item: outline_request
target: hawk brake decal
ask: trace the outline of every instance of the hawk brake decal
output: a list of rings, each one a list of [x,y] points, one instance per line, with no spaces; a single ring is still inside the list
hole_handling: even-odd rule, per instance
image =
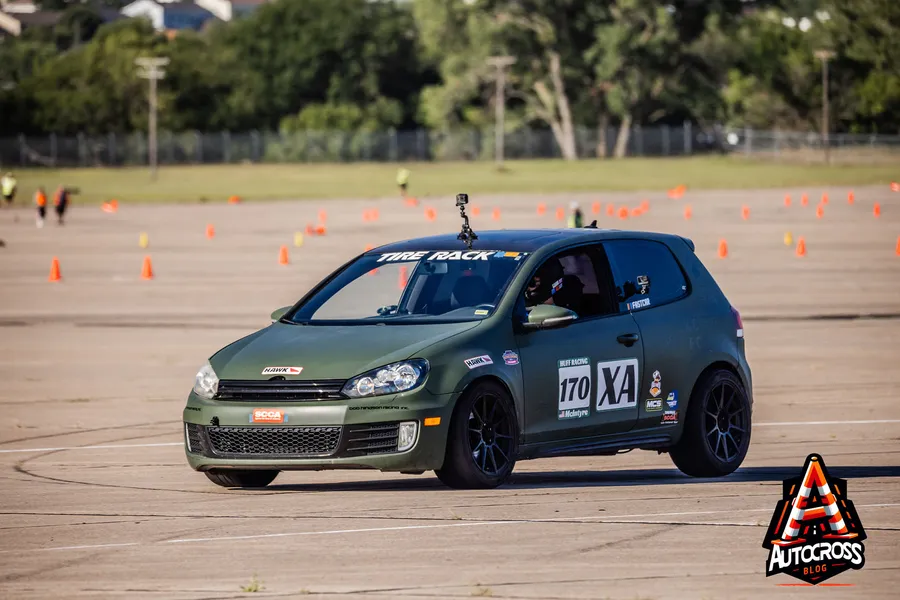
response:
[[[517,353],[511,350],[503,351],[502,357],[505,364],[511,366],[519,364],[519,357]]]
[[[493,364],[492,358],[488,355],[483,355],[481,356],[473,357],[464,360],[465,365],[471,370],[479,367]]]
[[[591,379],[591,366],[589,357],[582,357],[560,360],[558,362],[559,391],[558,402],[558,420],[587,417],[590,413]]]
[[[816,585],[849,569],[861,569],[865,563],[865,549],[863,543],[867,536],[853,504],[847,497],[847,480],[830,477],[821,455],[810,454],[805,461],[802,476],[783,480],[782,498],[777,504],[762,546],[770,551],[765,570],[767,576],[785,573],[812,585]]]
[[[621,360],[597,363],[597,372],[598,382],[596,399],[596,411],[602,411],[620,409],[636,408],[638,368],[638,361],[634,358]]]
[[[269,367],[265,367],[260,374],[265,375],[299,375],[302,371],[304,367],[282,367],[273,366]]]

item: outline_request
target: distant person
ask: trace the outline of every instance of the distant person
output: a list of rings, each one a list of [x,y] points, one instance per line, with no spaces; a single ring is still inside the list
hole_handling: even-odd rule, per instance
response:
[[[582,228],[584,218],[577,201],[573,201],[570,205],[570,214],[568,220],[568,228]]]
[[[407,198],[407,193],[410,174],[409,170],[402,168],[397,171],[396,181],[400,191],[401,198]]]
[[[36,225],[38,228],[42,228],[45,223],[47,199],[46,193],[42,187],[38,187],[34,197],[37,212]]]
[[[55,211],[56,211],[58,218],[58,225],[64,225],[64,216],[68,206],[69,200],[69,191],[64,186],[60,185],[57,189],[54,198]]]
[[[17,182],[12,173],[8,172],[0,180],[0,190],[5,201],[7,207],[11,206],[13,203],[17,189]]]

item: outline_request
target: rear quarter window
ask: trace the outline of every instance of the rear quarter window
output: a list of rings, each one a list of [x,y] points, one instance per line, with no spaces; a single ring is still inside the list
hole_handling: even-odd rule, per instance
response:
[[[615,240],[604,243],[611,269],[620,312],[640,310],[673,301],[687,294],[687,282],[680,266],[667,246],[663,243],[649,240]]]

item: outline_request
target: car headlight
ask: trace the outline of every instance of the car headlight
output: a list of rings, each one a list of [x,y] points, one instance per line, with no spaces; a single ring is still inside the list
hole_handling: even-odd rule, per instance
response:
[[[342,393],[347,396],[353,398],[367,397],[397,393],[412,389],[422,384],[428,371],[428,362],[423,359],[412,359],[391,364],[369,371],[351,379],[343,386]]]
[[[207,363],[197,372],[194,383],[193,390],[198,396],[207,399],[213,398],[217,392],[219,380],[211,365]]]

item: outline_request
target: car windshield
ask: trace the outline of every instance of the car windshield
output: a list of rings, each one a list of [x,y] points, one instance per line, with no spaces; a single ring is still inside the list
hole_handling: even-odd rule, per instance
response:
[[[499,250],[431,250],[421,251],[374,253],[364,255],[349,265],[296,309],[285,316],[285,321],[301,324],[370,324],[374,323],[397,324],[451,322],[478,320],[491,315],[515,272],[523,262],[528,253]]]

